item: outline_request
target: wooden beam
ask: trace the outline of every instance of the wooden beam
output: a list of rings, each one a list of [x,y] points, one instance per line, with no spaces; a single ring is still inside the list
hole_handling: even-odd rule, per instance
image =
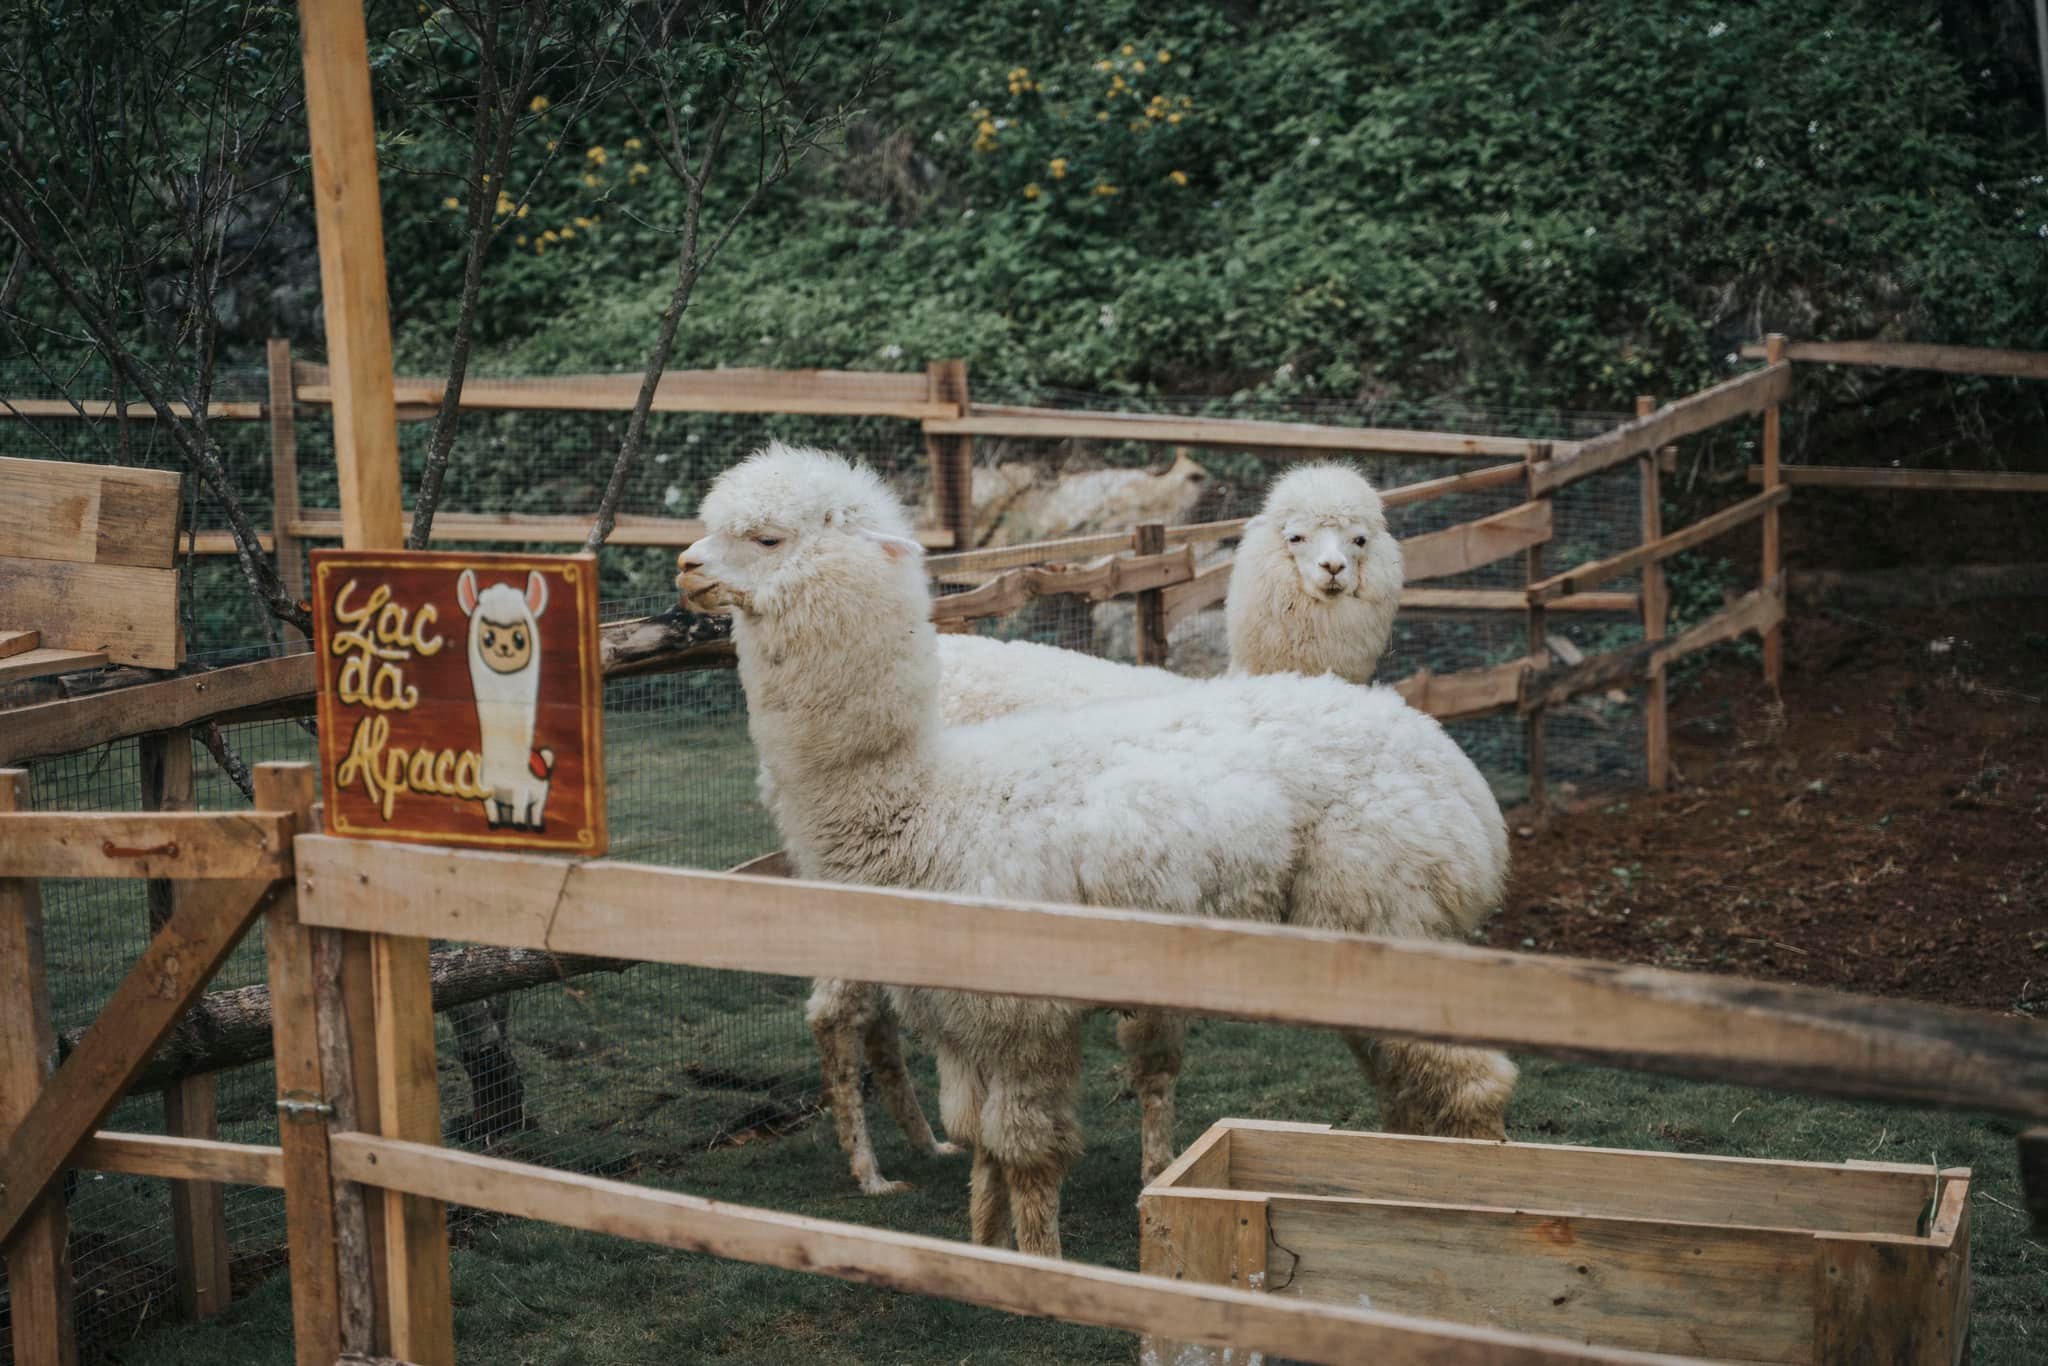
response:
[[[958,552],[927,557],[927,572],[934,577],[962,572],[990,572],[1054,562],[1068,562],[1121,553],[1132,548],[1132,532],[1128,530],[1091,534],[1019,545]],[[1169,545],[1176,544],[1170,529]]]
[[[666,371],[658,385],[650,411],[881,416],[912,420],[958,417],[958,406],[930,395],[924,373],[734,367],[727,369]],[[509,379],[467,377],[458,403],[462,411],[631,411],[637,400],[643,377],[633,374],[577,374]],[[442,379],[399,376],[394,381],[394,402],[423,419],[439,409],[446,386]],[[300,401],[316,406],[331,404],[336,396],[329,367],[303,364],[297,368]]]
[[[1525,681],[1520,706],[1525,714],[1594,690],[1644,677],[1649,669],[1752,630],[1764,631],[1784,616],[1783,578],[1741,597],[1727,609],[1671,639],[1649,639],[1561,668],[1530,675]]]
[[[27,1119],[48,1082],[55,1043],[46,973],[44,923],[39,884],[32,880],[0,878],[0,1142]],[[51,1193],[32,1209],[20,1234],[9,1241],[1,1234],[8,1281],[13,1359],[17,1366],[76,1366],[76,1351],[66,1206],[60,1191]],[[20,770],[0,769],[0,820],[29,807],[29,774]],[[0,1164],[0,1180],[12,1179],[10,1168]]]
[[[106,652],[111,662],[149,668],[175,668],[182,660],[182,641],[178,618],[178,574],[176,570],[0,557],[0,597],[12,622],[38,629],[45,649]]]
[[[50,648],[34,648],[0,659],[0,683],[16,682],[103,667],[108,663],[107,651],[96,651]]]
[[[1963,374],[2038,379],[2048,379],[2048,353],[1976,347],[1876,341],[1821,342],[1793,341],[1784,346],[1784,358],[1794,362],[1856,365],[1925,370]],[[1740,350],[1745,358],[1764,358],[1768,343],[1746,343]]]
[[[15,763],[30,757],[71,753],[113,740],[251,713],[274,713],[275,708],[295,704],[298,711],[308,715],[317,689],[317,661],[309,654],[297,654],[7,711],[0,711],[0,763]]]
[[[1692,525],[1603,560],[1589,562],[1534,584],[1527,590],[1530,601],[1542,604],[1583,591],[1647,565],[1655,564],[1712,540],[1782,505],[1791,496],[1788,488],[1780,487],[1752,497],[1702,519]]]
[[[1399,599],[1402,611],[1524,611],[1527,604],[1526,590],[1440,589],[1404,588]],[[1591,592],[1572,595],[1546,603],[1547,610],[1635,614],[1641,602],[1637,594],[1625,592]]]
[[[1531,494],[1545,492],[1613,467],[1636,456],[1766,407],[1787,397],[1791,390],[1791,365],[1783,362],[1724,382],[1580,444],[1575,452],[1556,455],[1532,471]]]
[[[359,0],[305,0],[299,7],[305,75],[305,94],[327,348],[333,379],[333,430],[346,544],[353,548],[399,547],[403,541],[385,257],[364,10]]]
[[[274,337],[268,340],[266,352],[270,466],[272,479],[272,526],[277,529],[269,538],[262,538],[262,549],[273,553],[277,570],[285,590],[295,602],[307,603],[306,569],[302,547],[288,529],[298,517],[299,501],[295,415],[296,404],[290,340]],[[305,640],[305,635],[295,626],[285,626],[287,640]],[[229,554],[236,551],[231,535],[227,537]]]
[[[938,522],[950,532],[954,548],[972,548],[974,538],[974,513],[972,491],[974,439],[971,435],[945,436],[926,431],[924,437],[930,485]],[[966,361],[959,359],[931,362],[925,370],[929,402],[951,410],[941,415],[954,419],[968,412],[969,388]]]
[[[100,420],[117,416],[115,405],[109,401],[74,401],[63,399],[0,399],[0,418]],[[207,420],[244,421],[262,420],[264,405],[252,402],[220,402],[207,405]],[[125,416],[127,420],[155,421],[158,416],[156,409],[148,403],[136,402],[127,405]],[[171,402],[166,405],[174,416],[189,417],[192,411],[187,403]]]
[[[11,1238],[26,1214],[50,1188],[79,1142],[97,1128],[252,921],[272,883],[265,881],[207,883],[192,892],[119,984],[75,1051],[68,1057],[0,1149],[0,1244]]]
[[[0,815],[0,877],[57,878],[135,878],[226,881],[266,880],[290,874],[291,866],[291,821],[281,813],[167,811],[141,814],[49,812]]]
[[[1519,700],[1522,676],[1547,664],[1549,655],[1534,655],[1491,666],[1436,675],[1426,669],[1399,681],[1393,686],[1410,705],[1441,720],[1461,719],[1514,710]]]
[[[280,1188],[284,1186],[282,1150],[277,1146],[233,1143],[184,1137],[102,1131],[82,1141],[67,1165],[80,1169],[191,1182],[202,1182]]]
[[[5,543],[7,554],[26,558],[168,569],[174,567],[181,508],[182,477],[175,472],[52,460],[0,458],[0,525],[10,528]]]
[[[442,512],[436,516],[432,540],[451,543],[498,542],[526,544],[581,544],[589,531],[589,517],[535,514]],[[704,536],[706,528],[700,520],[624,514],[607,544],[681,548]],[[339,539],[343,533],[339,515],[333,509],[304,509],[287,525],[290,535],[308,540]],[[943,548],[954,544],[952,532],[944,528],[919,528],[916,535],[926,547]]]
[[[1468,572],[1543,543],[1552,535],[1552,510],[1547,500],[1536,500],[1494,515],[1400,541],[1406,583]]]
[[[1670,772],[1669,747],[1668,676],[1664,666],[1652,657],[1644,717],[1646,785],[1654,792],[1667,788]],[[1676,453],[1672,448],[1638,458],[1640,545],[1651,545],[1662,539],[1661,479],[1662,455]],[[1669,610],[1668,587],[1660,561],[1643,566],[1641,601],[1644,638],[1659,641],[1666,635]],[[1657,407],[1654,397],[1645,395],[1637,397],[1637,416],[1649,417]]]
[[[1169,644],[1166,611],[1162,588],[1153,587],[1138,591],[1134,605],[1136,664],[1165,668],[1168,660]],[[1151,557],[1165,558],[1165,524],[1155,522],[1137,526],[1133,531],[1135,556],[1131,563]],[[1175,583],[1186,583],[1194,578],[1192,549],[1185,547],[1179,552],[1187,573]]]
[[[1382,428],[1357,428],[1271,421],[1121,412],[1093,412],[1059,409],[1011,409],[995,412],[976,406],[964,418],[930,420],[924,425],[927,433],[1004,436],[1016,438],[1114,440],[1213,447],[1422,454],[1456,458],[1519,457],[1530,443],[1529,439]]]
[[[1781,481],[1781,413],[1779,403],[1774,400],[1764,407],[1762,443],[1763,492],[1767,496],[1785,491]],[[1781,516],[1777,503],[1764,507],[1761,531],[1761,580],[1766,583],[1780,580],[1781,570]],[[1782,617],[1781,613],[1779,618],[1763,630],[1762,669],[1765,683],[1776,692],[1782,683]],[[1772,332],[1766,342],[1766,359],[1773,366],[1784,363],[1785,335]]]
[[[1784,485],[1880,491],[1931,491],[2048,493],[2048,474],[1982,470],[1927,470],[1880,467],[1780,465],[1780,480]],[[1762,483],[1762,466],[1750,466],[1747,474],[1750,484]]]
[[[1006,615],[1042,595],[1073,594],[1092,602],[1187,582],[1194,578],[1192,548],[1186,547],[1154,555],[1105,558],[1081,565],[1037,565],[1006,571],[975,589],[934,599],[932,620],[942,622]]]
[[[1744,595],[1722,612],[1695,625],[1659,646],[1655,653],[1657,659],[1668,662],[1750,631],[1766,631],[1783,619],[1785,608],[1784,583],[1782,577]]]
[[[334,927],[799,976],[842,974],[851,979],[1161,1008],[1469,1042],[1752,1084],[2048,1116],[2048,1030],[2028,1020],[1734,979],[1408,940],[1387,940],[1272,926],[597,862],[571,864],[541,856],[439,849],[307,835],[298,840],[301,919]]]
[[[1527,1366],[1587,1362],[1675,1362],[1677,1358],[1648,1356],[1182,1281],[761,1209],[430,1146],[343,1133],[332,1141],[337,1169],[357,1181],[439,1196],[473,1207],[664,1246],[1031,1315],[1136,1332],[1169,1332],[1179,1340],[1264,1352],[1304,1362],[1452,1360],[1475,1366]]]
[[[1398,486],[1382,491],[1383,506],[1389,510],[1414,505],[1457,494],[1483,491],[1521,483],[1525,477],[1525,466],[1518,461],[1435,479]]]
[[[0,659],[8,658],[40,648],[40,633],[34,630],[0,629]]]

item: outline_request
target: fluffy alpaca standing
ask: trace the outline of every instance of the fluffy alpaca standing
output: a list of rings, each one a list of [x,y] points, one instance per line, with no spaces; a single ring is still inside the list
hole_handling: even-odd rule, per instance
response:
[[[945,731],[938,706],[939,659],[927,587],[907,517],[872,472],[819,452],[772,447],[720,475],[702,506],[709,533],[684,554],[677,586],[696,609],[730,611],[751,727],[784,843],[800,875],[827,880],[1157,910],[1405,936],[1460,932],[1499,898],[1507,836],[1481,776],[1439,727],[1388,691],[1291,676],[1194,683],[1159,697],[1071,709],[1055,731],[1028,714]],[[892,987],[897,1014],[935,1044],[947,1131],[974,1147],[971,1211],[975,1240],[1057,1256],[1059,1186],[1082,1145],[1077,1109],[1081,1007],[1059,1001]]]
[[[538,571],[530,572],[523,592],[509,584],[494,584],[480,591],[474,570],[464,570],[458,580],[458,600],[469,621],[467,650],[481,736],[480,780],[493,794],[485,799],[486,818],[492,829],[501,826],[542,830],[554,759],[552,750],[533,750],[540,671],[539,617],[548,603],[546,581]]]
[[[1381,498],[1364,477],[1339,464],[1298,467],[1274,483],[1241,543],[1226,606],[1234,673],[1332,673],[1355,683],[1367,683],[1390,636],[1403,577],[1399,544],[1387,531]],[[820,1051],[825,1096],[856,1179],[867,1194],[887,1194],[907,1188],[880,1175],[860,1097],[860,1064],[864,1057],[891,1112],[917,1150],[941,1156],[954,1148],[936,1141],[924,1116],[879,986],[823,978],[815,986],[805,1014]],[[1194,681],[1160,669],[1137,668],[1033,643],[949,635],[939,637],[942,718],[946,726],[969,724],[1021,711],[1164,694]],[[1498,1053],[1413,1041],[1372,1041],[1350,1040],[1381,1096],[1381,1123],[1389,1131],[1460,1137],[1505,1138],[1504,1109],[1516,1072]],[[1168,1015],[1139,1012],[1119,1021],[1119,1034],[1143,1108],[1146,1181],[1157,1175],[1175,1150],[1173,1089],[1180,1067],[1185,1028]]]

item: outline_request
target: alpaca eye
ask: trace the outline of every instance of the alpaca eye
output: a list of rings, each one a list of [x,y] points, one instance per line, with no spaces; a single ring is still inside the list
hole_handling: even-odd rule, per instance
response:
[[[1354,546],[1363,547],[1367,542],[1367,537],[1363,535],[1355,536],[1353,542]]]
[[[758,536],[754,538],[756,544],[764,548],[773,548],[781,544],[782,538],[774,536]]]
[[[1300,544],[1305,538],[1299,534],[1290,534],[1287,538],[1288,543],[1293,544]]]
[[[515,631],[513,635],[513,647],[516,649],[524,649],[526,644],[526,639],[524,633],[520,631]]]

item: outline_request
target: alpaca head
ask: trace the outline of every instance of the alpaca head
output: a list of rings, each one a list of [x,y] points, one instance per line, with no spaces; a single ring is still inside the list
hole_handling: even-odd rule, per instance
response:
[[[1347,467],[1327,464],[1296,468],[1272,485],[1261,511],[1247,526],[1243,548],[1266,559],[1288,561],[1312,599],[1335,600],[1376,587],[1391,559],[1394,585],[1400,582],[1398,543],[1388,534],[1381,498],[1366,479]]]
[[[753,620],[772,620],[827,602],[850,609],[860,602],[914,601],[920,620],[928,610],[920,547],[903,506],[873,471],[830,453],[773,443],[717,477],[700,506],[707,533],[679,555],[677,585],[683,605],[700,612],[729,612]]]
[[[538,642],[537,619],[547,604],[547,582],[537,570],[529,573],[523,593],[511,584],[499,583],[480,590],[474,570],[464,570],[458,580],[458,602],[469,620],[469,650],[473,669],[478,663],[496,674],[516,674],[532,663]]]

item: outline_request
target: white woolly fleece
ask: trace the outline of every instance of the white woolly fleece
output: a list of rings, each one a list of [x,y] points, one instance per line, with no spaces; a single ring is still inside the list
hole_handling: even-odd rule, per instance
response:
[[[770,524],[824,524],[834,513],[848,524],[895,536],[915,538],[912,519],[878,474],[865,465],[853,464],[830,452],[773,442],[719,476],[704,499],[699,514],[706,523],[743,535]]]

